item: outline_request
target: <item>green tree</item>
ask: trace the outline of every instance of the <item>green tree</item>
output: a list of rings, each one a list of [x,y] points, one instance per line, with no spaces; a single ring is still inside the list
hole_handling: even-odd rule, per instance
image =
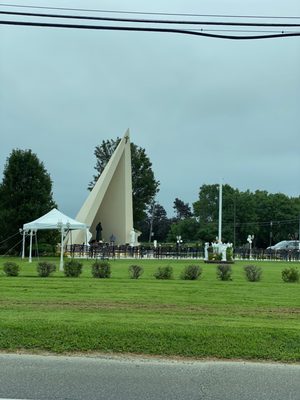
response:
[[[199,241],[199,231],[200,225],[196,218],[191,217],[189,218],[183,219],[176,222],[172,224],[169,232],[167,240],[170,242],[176,242],[176,236],[181,236],[184,242],[188,242]]]
[[[131,142],[132,181],[133,197],[133,218],[135,227],[141,229],[142,222],[146,217],[146,211],[153,201],[153,200],[159,189],[159,181],[156,181],[152,168],[152,164],[144,149]],[[96,165],[95,167],[97,174],[93,176],[93,180],[89,184],[88,189],[92,190],[96,182],[103,171],[113,153],[120,141],[120,137],[115,140],[103,140],[101,144],[96,147],[94,153],[96,157]]]
[[[271,194],[265,191],[261,191],[257,190],[254,195],[255,197],[255,209],[258,223],[259,221],[259,227],[257,235],[257,246],[264,248],[270,245],[272,245],[282,240],[290,240],[298,238],[298,225],[300,209],[300,205],[299,198],[291,198],[281,193]]]
[[[7,159],[4,169],[3,181],[0,186],[0,226],[1,224],[0,238],[0,242],[17,233],[24,223],[29,222],[41,216],[56,206],[52,196],[52,181],[42,162],[38,158],[31,150],[24,150],[14,149]],[[16,236],[8,240],[1,244],[0,252],[6,252],[17,243]],[[19,251],[18,246],[14,251]]]
[[[175,212],[175,217],[177,220],[181,220],[183,219],[192,217],[191,207],[190,207],[188,203],[184,203],[183,201],[178,198],[175,198],[173,205],[173,208]]]
[[[148,209],[146,218],[142,221],[141,228],[142,234],[140,238],[141,241],[148,241],[152,222],[152,230],[153,236],[152,234],[151,240],[156,240],[160,242],[166,242],[167,235],[170,229],[171,221],[167,216],[166,210],[159,203],[155,203],[154,208],[153,205]]]
[[[193,204],[194,210],[194,215],[198,218],[200,225],[200,229],[199,233],[200,237],[203,241],[214,241],[218,233],[219,198],[219,184],[214,184],[212,185],[201,185],[199,193],[199,200]],[[223,186],[223,202],[222,225],[222,241],[232,241],[233,239],[234,202],[235,197],[237,196],[237,191],[227,184]]]
[[[244,192],[235,189],[228,185],[223,185],[222,240],[235,243],[236,247],[247,244],[247,239],[248,235],[254,235],[253,247],[264,248],[279,241],[284,240],[294,239],[298,237],[298,225],[300,209],[300,198],[291,198],[281,193],[271,194],[266,191],[257,190],[253,193],[248,190]],[[199,237],[204,241],[213,241],[218,234],[219,184],[201,186],[199,193],[199,200],[194,203],[194,214],[198,219],[200,224]]]

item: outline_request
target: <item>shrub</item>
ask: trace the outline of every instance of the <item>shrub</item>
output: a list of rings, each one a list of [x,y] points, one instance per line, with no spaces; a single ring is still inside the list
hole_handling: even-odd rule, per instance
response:
[[[226,252],[226,260],[231,262],[232,260],[233,262],[233,248],[231,247],[227,247]]]
[[[293,267],[289,267],[291,268],[286,268],[283,270],[282,271],[282,278],[284,282],[292,283],[293,282],[299,282],[300,276],[300,274],[297,268]]]
[[[67,261],[64,266],[64,273],[66,277],[79,277],[79,276],[82,272],[82,263],[79,262],[79,261],[72,259],[68,261]]]
[[[244,265],[245,276],[246,274],[246,279],[251,282],[256,282],[261,280],[262,271],[261,267],[260,267],[253,265],[246,265],[245,267]]]
[[[184,269],[181,274],[181,279],[186,280],[196,280],[200,277],[202,273],[202,269],[200,266],[196,265],[187,265]]]
[[[19,271],[20,269],[19,265],[14,262],[5,262],[3,268],[4,273],[8,276],[17,276],[19,275]]]
[[[208,251],[208,260],[211,261],[221,261],[222,259],[222,254],[216,253],[209,249],[210,249],[209,247],[208,249],[209,251]],[[211,249],[213,248],[211,246]]]
[[[37,266],[37,272],[40,277],[48,277],[51,273],[55,272],[56,268],[55,264],[47,262],[39,262]]]
[[[172,279],[173,277],[173,268],[170,266],[166,266],[162,267],[159,267],[155,273],[154,272],[154,277],[157,279],[161,279],[165,280]]]
[[[133,279],[138,279],[143,273],[143,268],[141,266],[137,265],[131,265],[130,267],[129,265],[129,270],[130,278]]]
[[[218,279],[222,280],[223,281],[228,281],[233,279],[231,277],[232,271],[231,265],[227,264],[221,264],[217,266],[217,275]]]
[[[52,245],[48,243],[39,243],[38,245],[34,245],[32,246],[32,250],[39,254],[39,256],[54,256],[55,254],[55,246]]]
[[[92,276],[95,278],[110,278],[111,274],[111,268],[109,263],[105,261],[95,261],[92,265]]]

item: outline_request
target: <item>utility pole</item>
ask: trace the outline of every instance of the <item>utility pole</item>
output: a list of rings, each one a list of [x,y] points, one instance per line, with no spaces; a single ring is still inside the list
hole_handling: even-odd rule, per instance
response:
[[[150,226],[149,235],[149,243],[151,243],[152,239],[153,222],[154,218],[155,206],[155,199],[153,202],[151,214]]]

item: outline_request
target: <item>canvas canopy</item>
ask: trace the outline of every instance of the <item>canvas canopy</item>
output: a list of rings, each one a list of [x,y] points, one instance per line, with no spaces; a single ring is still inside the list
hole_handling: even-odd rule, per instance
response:
[[[33,233],[39,230],[45,230],[58,229],[61,233],[61,249],[60,266],[60,270],[63,270],[63,257],[64,237],[66,232],[70,230],[86,230],[86,237],[90,236],[88,229],[90,227],[84,223],[82,223],[71,218],[62,213],[54,207],[50,212],[31,222],[27,223],[23,225],[23,243],[22,258],[24,258],[25,248],[25,241],[26,233],[30,232],[30,243],[29,262],[33,261],[32,260],[32,239]]]
[[[84,230],[89,227],[85,224],[75,220],[67,216],[58,210],[54,208],[50,212],[31,222],[27,223],[23,225],[23,230],[27,231],[31,230],[56,229],[61,229],[62,226],[66,230]]]

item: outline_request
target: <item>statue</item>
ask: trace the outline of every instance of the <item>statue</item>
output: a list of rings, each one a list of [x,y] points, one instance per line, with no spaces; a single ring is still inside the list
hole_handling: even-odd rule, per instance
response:
[[[133,247],[135,246],[136,240],[136,233],[134,229],[133,228],[130,232],[130,246]]]
[[[102,227],[101,222],[99,222],[96,227],[96,241],[98,242],[102,240]]]
[[[227,253],[226,255],[227,248],[227,244],[221,244],[220,246],[222,257],[222,261],[227,261]]]
[[[204,260],[207,261],[208,259],[208,252],[209,242],[207,242],[205,243],[204,254]]]

